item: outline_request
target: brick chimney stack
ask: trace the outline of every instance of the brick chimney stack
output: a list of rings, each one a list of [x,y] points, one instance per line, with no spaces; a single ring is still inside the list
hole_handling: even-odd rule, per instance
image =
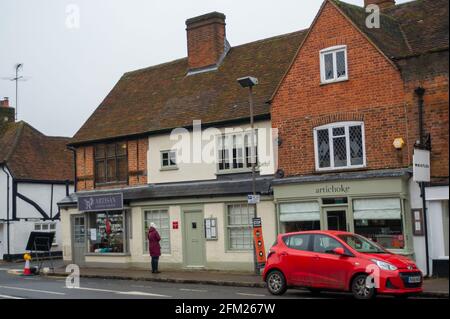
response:
[[[383,10],[392,7],[396,5],[396,1],[394,0],[364,0],[364,6],[366,7],[373,4],[378,5],[382,11]]]
[[[0,99],[0,129],[6,123],[11,123],[15,121],[15,109],[11,107],[10,108],[8,96],[3,99],[4,100]]]
[[[186,22],[188,57],[189,70],[197,70],[205,68],[217,66],[221,61],[226,53],[228,45],[226,40],[225,15],[218,12],[214,12],[189,19]]]

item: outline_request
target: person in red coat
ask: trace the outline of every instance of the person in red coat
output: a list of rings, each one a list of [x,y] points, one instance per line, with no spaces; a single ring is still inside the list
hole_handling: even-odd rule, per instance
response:
[[[151,261],[152,273],[160,273],[158,270],[159,257],[161,256],[161,252],[160,241],[161,239],[159,234],[157,230],[156,229],[156,224],[152,223],[151,222],[150,227],[148,234],[149,248],[149,252],[151,257]]]

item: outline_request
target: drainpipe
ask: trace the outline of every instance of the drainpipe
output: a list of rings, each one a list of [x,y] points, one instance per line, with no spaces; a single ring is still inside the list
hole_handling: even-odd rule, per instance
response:
[[[76,148],[70,146],[66,147],[73,152],[73,156],[74,160],[73,164],[74,174],[74,193],[78,192],[77,191],[77,167],[76,163],[77,161]]]
[[[7,178],[7,207],[6,211],[7,215],[7,253],[9,259],[10,253],[10,220],[9,216],[10,206],[10,176],[8,172],[6,171],[4,166],[2,164],[2,169],[5,174],[6,174]]]
[[[424,126],[424,95],[426,91],[423,87],[418,87],[415,89],[415,93],[418,97],[419,126],[419,143],[418,147],[424,149],[430,149],[430,145],[425,145]],[[422,202],[423,209],[424,223],[425,248],[426,258],[426,277],[430,277],[429,252],[428,224],[427,216],[426,195],[425,186],[425,182],[420,182],[420,186]]]

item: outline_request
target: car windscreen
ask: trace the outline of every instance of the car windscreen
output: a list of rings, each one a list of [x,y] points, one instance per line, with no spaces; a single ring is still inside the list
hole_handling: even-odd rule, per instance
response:
[[[338,237],[342,240],[348,245],[357,251],[361,253],[381,253],[379,254],[386,253],[384,249],[373,242],[361,236],[357,235],[338,235]]]

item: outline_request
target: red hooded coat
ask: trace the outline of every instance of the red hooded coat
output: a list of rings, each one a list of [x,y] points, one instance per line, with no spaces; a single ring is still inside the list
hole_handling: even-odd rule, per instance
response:
[[[159,234],[155,228],[151,227],[150,228],[148,234],[149,246],[149,250],[150,256],[155,257],[161,256],[161,250],[160,243],[159,243],[161,239]]]

